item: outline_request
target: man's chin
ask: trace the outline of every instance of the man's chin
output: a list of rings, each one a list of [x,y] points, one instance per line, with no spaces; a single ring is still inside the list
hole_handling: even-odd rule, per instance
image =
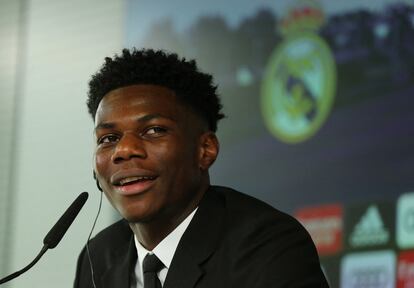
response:
[[[152,214],[148,213],[128,213],[124,212],[120,214],[122,215],[121,216],[130,223],[148,223],[152,221],[153,221],[154,218]]]
[[[151,221],[157,213],[156,205],[152,204],[148,204],[149,201],[141,201],[144,199],[138,200],[126,197],[122,200],[128,200],[116,203],[115,207],[124,219],[131,223],[145,223]]]

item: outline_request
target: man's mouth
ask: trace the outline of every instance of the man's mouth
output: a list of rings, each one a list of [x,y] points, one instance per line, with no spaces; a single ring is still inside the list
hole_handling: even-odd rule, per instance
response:
[[[115,183],[116,186],[120,186],[131,185],[140,182],[156,180],[154,179],[157,177],[153,176],[133,176],[131,177],[127,177],[120,180],[119,182]]]
[[[156,181],[155,181],[159,176],[148,175],[142,176],[144,175],[138,176],[128,176],[130,175],[124,177],[120,177],[113,182],[113,185],[116,191],[121,195],[125,196],[129,196],[141,194],[151,189],[155,185]]]

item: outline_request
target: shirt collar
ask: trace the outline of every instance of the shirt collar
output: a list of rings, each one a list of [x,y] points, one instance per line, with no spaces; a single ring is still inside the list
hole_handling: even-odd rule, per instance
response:
[[[193,217],[198,208],[198,206],[194,211],[187,216],[178,226],[157,245],[153,250],[154,251],[149,251],[141,245],[134,234],[134,238],[135,244],[137,251],[139,266],[142,267],[143,259],[148,253],[152,253],[156,255],[168,270],[171,263],[175,252],[182,236],[187,228]]]

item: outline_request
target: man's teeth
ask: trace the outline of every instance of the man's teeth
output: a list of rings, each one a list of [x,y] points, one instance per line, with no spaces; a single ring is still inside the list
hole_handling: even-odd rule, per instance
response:
[[[138,177],[131,177],[125,178],[121,180],[120,179],[119,185],[124,185],[129,183],[138,181],[153,180],[154,178],[155,177],[147,176],[140,176]]]

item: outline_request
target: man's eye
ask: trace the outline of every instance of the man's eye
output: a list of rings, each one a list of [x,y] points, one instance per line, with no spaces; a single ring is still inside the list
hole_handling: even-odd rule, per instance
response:
[[[108,143],[111,143],[118,142],[119,138],[118,136],[114,135],[108,135],[104,136],[100,138],[99,137],[98,144]]]
[[[150,128],[145,131],[145,135],[155,136],[159,136],[163,134],[168,130],[162,127],[155,126]]]

